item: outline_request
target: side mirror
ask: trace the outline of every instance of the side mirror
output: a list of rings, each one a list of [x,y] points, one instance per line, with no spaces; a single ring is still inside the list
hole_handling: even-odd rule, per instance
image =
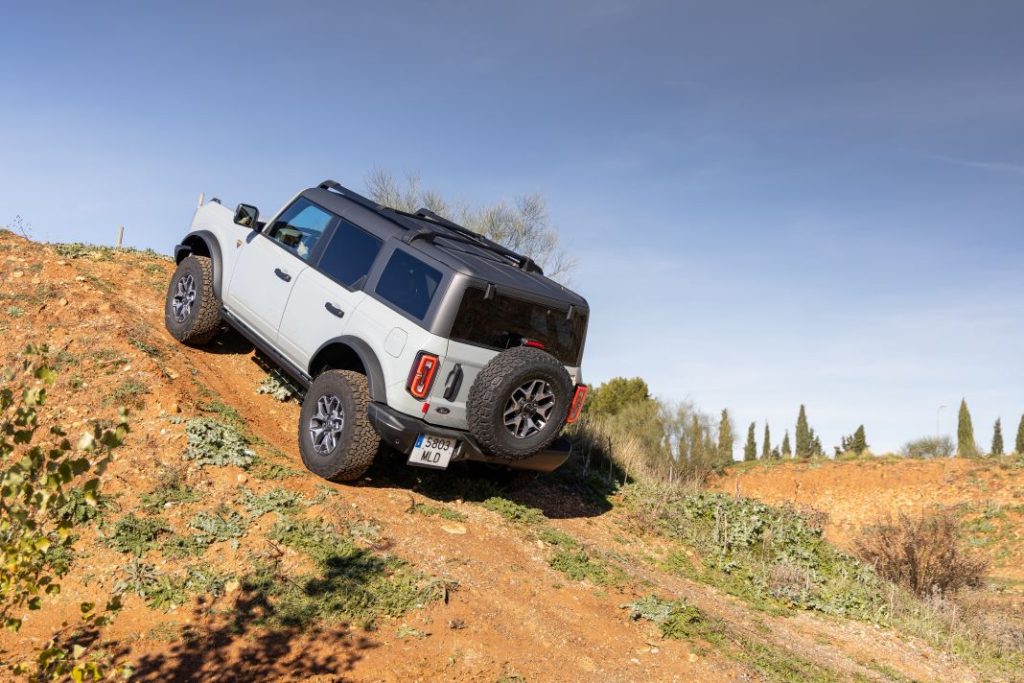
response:
[[[258,226],[259,211],[255,206],[244,204],[238,204],[234,216],[234,223],[255,230]]]

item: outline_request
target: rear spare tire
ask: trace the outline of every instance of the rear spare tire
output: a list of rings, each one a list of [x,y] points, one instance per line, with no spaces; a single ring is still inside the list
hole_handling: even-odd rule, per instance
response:
[[[561,432],[572,400],[572,383],[563,365],[551,355],[539,349],[525,346],[506,350],[495,357],[483,368],[470,389],[467,405],[467,419],[470,432],[484,451],[491,455],[510,460],[524,459],[549,446]]]

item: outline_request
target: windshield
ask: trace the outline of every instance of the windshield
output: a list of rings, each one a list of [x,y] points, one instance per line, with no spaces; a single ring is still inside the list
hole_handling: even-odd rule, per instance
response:
[[[561,309],[497,294],[488,300],[483,289],[471,287],[465,293],[451,332],[452,340],[500,350],[520,345],[527,341],[538,343],[549,353],[568,366],[579,366],[586,329],[586,314],[577,310],[570,321],[567,316],[568,308]]]

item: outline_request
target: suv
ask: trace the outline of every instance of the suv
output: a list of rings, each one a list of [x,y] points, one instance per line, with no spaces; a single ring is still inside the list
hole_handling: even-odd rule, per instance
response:
[[[445,469],[452,461],[475,460],[540,471],[552,471],[568,459],[568,446],[559,436],[564,425],[576,421],[588,391],[579,374],[590,308],[582,297],[543,275],[537,263],[424,208],[413,214],[382,206],[330,180],[297,195],[265,223],[254,205],[239,204],[233,214],[216,199],[200,200],[190,231],[175,249],[176,264],[165,302],[165,327],[180,342],[199,346],[213,339],[225,321],[280,367],[304,391],[298,431],[302,461],[313,472],[334,482],[356,480],[368,469],[382,442],[408,455],[408,464]]]

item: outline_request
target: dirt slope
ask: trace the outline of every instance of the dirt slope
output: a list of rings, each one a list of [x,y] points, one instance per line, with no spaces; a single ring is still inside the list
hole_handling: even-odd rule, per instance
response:
[[[165,505],[156,512],[173,533],[184,534],[192,515],[224,503],[236,511],[246,491],[259,494],[282,488],[309,501],[304,517],[327,520],[350,529],[362,552],[401,559],[447,593],[397,617],[379,617],[372,630],[341,620],[319,620],[316,626],[264,625],[254,616],[270,610],[236,579],[211,594],[193,595],[180,607],[154,608],[129,591],[124,610],[104,634],[105,650],[133,663],[137,680],[456,681],[736,681],[784,679],[726,646],[745,638],[765,657],[810,662],[823,680],[982,680],[963,663],[915,639],[867,624],[802,613],[787,617],[754,611],[738,600],[664,570],[665,538],[635,532],[617,498],[586,491],[561,477],[543,476],[505,488],[477,471],[460,468],[441,474],[408,469],[396,458],[380,457],[367,479],[356,486],[327,485],[301,470],[294,439],[298,407],[255,392],[265,374],[249,345],[228,332],[205,350],[184,349],[165,333],[162,322],[163,293],[173,264],[152,254],[52,248],[0,232],[0,350],[6,363],[27,341],[49,341],[60,373],[48,406],[51,417],[74,429],[115,415],[118,403],[132,404],[132,433],[105,477],[104,491],[115,496],[93,530],[82,532],[85,554],[64,581],[64,591],[27,619],[20,635],[0,634],[0,647],[22,654],[76,614],[79,601],[104,597],[133,570],[131,556],[111,548],[108,540],[120,519],[142,513],[143,497],[167,487],[160,472],[179,467],[198,499]],[[274,513],[252,519],[240,537],[210,545],[197,562],[242,577],[266,558],[278,563],[280,582],[309,571],[309,557],[273,539]],[[251,438],[262,462],[276,468],[276,477],[235,466],[199,467],[181,457],[186,445],[185,420],[200,415],[236,421]],[[732,635],[724,647],[699,640],[665,640],[651,623],[632,619],[623,605],[651,593],[672,599],[681,596],[727,626]],[[538,536],[542,527],[570,534],[592,557],[600,557],[614,581],[568,574],[552,566],[553,547]],[[479,503],[497,489],[502,497],[542,510],[543,520],[517,524]],[[161,573],[183,572],[188,561],[148,548],[140,558]],[[416,503],[439,507],[449,518],[409,512]],[[740,481],[743,492],[758,495],[753,471]]]
[[[992,576],[1011,582],[1024,582],[1024,470],[1019,462],[1006,459],[972,459],[949,458],[937,460],[893,460],[763,464],[736,467],[710,484],[714,489],[752,497],[773,504],[786,503],[817,511],[827,517],[826,536],[841,546],[848,547],[860,528],[890,514],[905,513],[915,515],[940,506],[952,506],[962,510],[971,544],[985,552],[993,563]]]

